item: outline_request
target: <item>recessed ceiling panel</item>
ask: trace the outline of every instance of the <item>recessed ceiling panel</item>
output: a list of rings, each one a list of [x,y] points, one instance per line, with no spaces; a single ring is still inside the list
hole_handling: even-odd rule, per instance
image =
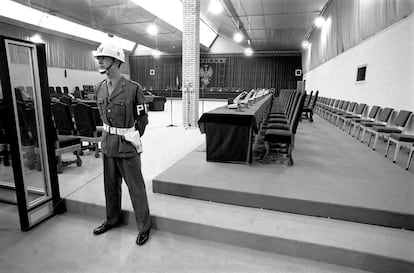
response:
[[[252,29],[262,29],[266,28],[265,24],[265,20],[263,16],[247,16],[245,17],[240,17],[245,29],[248,30],[249,28]]]
[[[318,12],[313,14],[308,15],[310,16],[305,16],[298,14],[283,15],[282,18],[282,24],[283,28],[310,28],[314,23],[314,19],[318,16]]]
[[[266,27],[267,28],[280,28],[284,27],[283,23],[282,22],[282,15],[266,15],[264,16]]]

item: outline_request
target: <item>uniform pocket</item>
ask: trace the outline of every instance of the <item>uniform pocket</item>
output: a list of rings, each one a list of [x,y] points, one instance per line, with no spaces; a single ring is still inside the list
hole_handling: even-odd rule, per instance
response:
[[[126,100],[122,100],[118,99],[113,101],[114,106],[113,109],[116,116],[125,116],[126,114]]]

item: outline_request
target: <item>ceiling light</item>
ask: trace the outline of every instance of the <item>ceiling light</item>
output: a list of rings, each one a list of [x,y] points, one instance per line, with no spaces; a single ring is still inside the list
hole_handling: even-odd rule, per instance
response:
[[[148,26],[147,29],[147,33],[151,35],[156,35],[158,32],[158,27],[154,24],[152,24]]]
[[[100,43],[101,43],[107,39],[108,35],[104,32],[69,21],[29,7],[9,0],[2,0],[2,7],[0,10],[0,15],[11,19],[30,24],[39,27],[55,31],[69,35]],[[124,49],[132,51],[136,43],[119,37],[113,37],[116,38]]]
[[[152,54],[154,58],[159,58],[161,56],[161,52],[157,50],[153,50]]]
[[[183,3],[179,0],[150,0],[152,1],[144,0],[130,0],[142,8],[171,25],[181,31],[183,31]],[[217,36],[216,32],[210,27],[202,20],[200,20],[200,43],[209,48]],[[200,18],[202,17],[200,14]]]
[[[323,26],[325,22],[325,19],[322,17],[320,16],[316,18],[315,21],[315,26],[319,28]]]
[[[217,1],[219,0],[212,0],[210,3],[209,7],[209,11],[214,14],[216,15],[219,14],[223,11],[223,6]]]
[[[309,41],[306,40],[301,43],[302,48],[306,49],[307,48],[308,48],[310,44]]]
[[[37,34],[34,34],[31,38],[30,36],[30,41],[34,43],[44,43],[44,42],[39,34],[35,33]]]
[[[233,38],[235,42],[239,43],[243,40],[243,36],[238,32],[234,34]]]
[[[244,54],[247,56],[252,56],[253,55],[253,51],[252,48],[247,48],[244,50]]]

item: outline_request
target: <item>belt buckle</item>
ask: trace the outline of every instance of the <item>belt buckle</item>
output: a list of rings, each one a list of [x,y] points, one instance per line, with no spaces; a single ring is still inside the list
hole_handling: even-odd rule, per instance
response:
[[[112,127],[109,127],[109,130],[110,134],[116,134],[116,128]]]

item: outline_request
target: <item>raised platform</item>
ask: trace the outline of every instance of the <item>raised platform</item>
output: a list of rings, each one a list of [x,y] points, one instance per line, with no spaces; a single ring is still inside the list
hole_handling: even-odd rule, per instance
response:
[[[413,193],[412,185],[414,176],[412,170],[406,172],[403,167],[382,156],[381,151],[385,145],[374,151],[316,116],[314,123],[304,122],[300,124],[294,153],[295,165],[289,168],[282,160],[275,163],[244,165],[205,162],[204,146],[198,147],[160,174],[152,177],[152,185],[147,183],[147,189],[154,229],[207,240],[328,263],[376,272],[414,272],[414,231],[385,227],[364,223],[372,218],[386,222],[397,218],[397,226],[411,221],[414,208],[412,199]],[[105,219],[105,214],[102,180],[102,176],[91,174],[88,183],[65,199],[68,211]],[[125,193],[122,206],[125,210],[124,221],[129,227],[135,229],[129,197]],[[151,149],[154,145],[148,145],[144,155],[156,154]],[[349,219],[345,221],[327,218],[326,214]],[[148,139],[156,139],[153,129],[148,131]],[[189,142],[188,139],[178,138],[171,143]],[[152,166],[158,161],[142,160]],[[266,205],[273,209],[257,209]],[[72,180],[68,169],[68,182]],[[151,240],[157,240],[156,232]],[[167,150],[157,145],[158,150]],[[398,220],[398,215],[403,215],[402,220]],[[384,223],[389,227],[395,224]],[[74,191],[68,188],[66,192]]]
[[[201,147],[192,152],[153,180],[153,192],[231,204],[268,209],[307,215],[325,217],[370,224],[414,230],[414,176],[364,145],[334,127],[325,127],[321,131],[318,124],[321,120],[313,124],[301,124],[296,140],[296,147],[294,151],[295,165],[289,168],[285,163],[263,164],[256,162],[251,165],[243,165],[207,162],[205,153]]]

